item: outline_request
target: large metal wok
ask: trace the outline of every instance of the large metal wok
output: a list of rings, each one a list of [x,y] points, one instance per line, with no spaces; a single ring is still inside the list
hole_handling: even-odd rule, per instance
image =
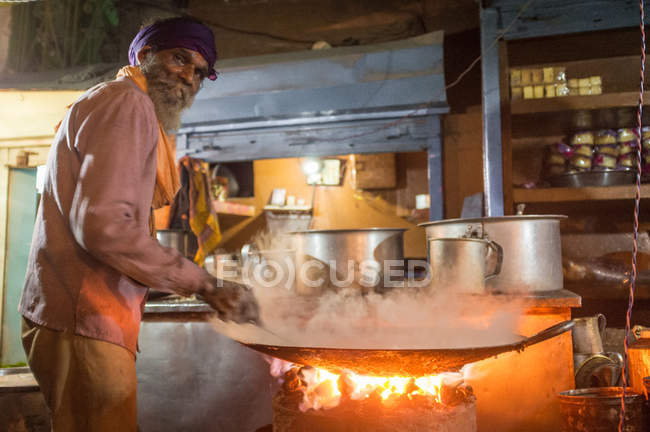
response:
[[[527,347],[559,335],[571,329],[575,323],[571,319],[555,325],[527,338],[519,336],[520,341],[505,345],[478,347],[439,349],[357,349],[335,348],[318,348],[242,343],[246,346],[263,353],[289,362],[326,369],[334,373],[348,371],[363,375],[378,376],[423,376],[459,370],[465,365],[510,351],[520,351]]]

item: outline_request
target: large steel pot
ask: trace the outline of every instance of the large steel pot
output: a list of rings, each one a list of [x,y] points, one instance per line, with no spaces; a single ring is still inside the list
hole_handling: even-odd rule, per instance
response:
[[[427,240],[452,237],[459,238],[465,237],[482,238],[497,242],[503,249],[503,261],[501,271],[498,275],[486,281],[486,288],[492,292],[511,293],[534,292],[559,290],[563,288],[562,258],[561,253],[560,221],[567,217],[560,215],[528,215],[524,216],[513,216],[467,219],[452,219],[419,224],[426,229]]]
[[[403,264],[404,255],[403,248],[403,234],[406,229],[396,228],[371,228],[365,229],[313,230],[294,232],[290,234],[295,251],[296,293],[300,295],[319,295],[324,289],[354,286],[362,289],[381,291],[387,286],[384,282],[384,270],[386,265]]]

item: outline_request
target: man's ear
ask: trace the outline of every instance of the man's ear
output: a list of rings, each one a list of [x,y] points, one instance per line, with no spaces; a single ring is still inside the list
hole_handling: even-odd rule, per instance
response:
[[[145,58],[148,56],[153,54],[153,50],[151,46],[147,45],[145,45],[138,51],[137,56],[138,64],[142,64]]]

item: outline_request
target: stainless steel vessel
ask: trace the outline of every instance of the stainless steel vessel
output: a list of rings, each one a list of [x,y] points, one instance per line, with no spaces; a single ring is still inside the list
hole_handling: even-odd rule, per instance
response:
[[[499,274],[501,269],[503,258],[502,248],[495,242],[483,239],[469,238],[438,238],[428,240],[428,252],[431,275],[431,287],[432,291],[448,290],[460,294],[485,294],[485,282]]]
[[[419,224],[426,229],[427,240],[454,237],[458,238],[467,237],[488,239],[497,242],[503,249],[503,261],[500,274],[486,281],[488,291],[506,293],[521,293],[559,290],[563,288],[563,281],[560,232],[560,221],[567,217],[560,215],[527,215],[525,216],[513,216],[467,219],[453,219]]]
[[[404,255],[403,248],[403,233],[407,230],[400,228],[371,228],[365,229],[314,230],[291,232],[296,259],[296,293],[302,295],[317,295],[327,288],[342,288],[348,286],[355,286],[365,289],[381,290],[385,288],[384,279],[384,271],[385,265],[403,264]]]
[[[183,230],[175,229],[156,230],[156,237],[159,243],[163,246],[173,248],[177,250],[186,257],[192,258],[190,239],[189,233]]]
[[[573,342],[573,348],[574,354],[600,354],[604,353],[603,342],[605,336],[606,322],[606,317],[602,314],[598,314],[594,316],[575,318],[575,325],[572,336]]]

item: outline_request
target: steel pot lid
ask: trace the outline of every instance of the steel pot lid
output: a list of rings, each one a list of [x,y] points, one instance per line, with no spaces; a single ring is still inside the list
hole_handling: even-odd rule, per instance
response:
[[[466,218],[448,219],[421,223],[417,226],[423,227],[443,225],[447,224],[470,223],[506,222],[511,221],[549,220],[561,220],[569,218],[565,215],[513,215],[511,216],[488,217],[478,218]]]
[[[585,401],[594,400],[611,400],[620,405],[620,399],[622,395],[622,387],[593,387],[591,388],[576,389],[559,392],[558,398],[566,402],[581,403]],[[641,399],[643,396],[635,392],[632,387],[626,387],[626,403]]]

